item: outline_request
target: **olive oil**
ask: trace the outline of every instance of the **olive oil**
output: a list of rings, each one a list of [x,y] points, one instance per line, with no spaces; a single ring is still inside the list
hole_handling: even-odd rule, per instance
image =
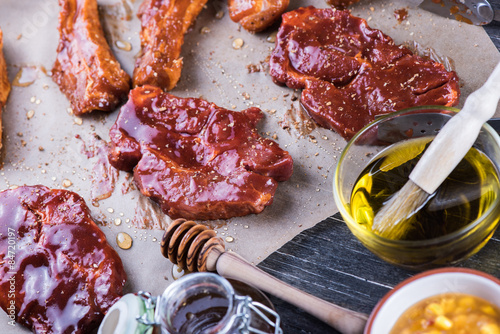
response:
[[[484,213],[497,198],[500,186],[496,168],[486,155],[472,147],[464,158],[438,189],[435,193],[431,195],[423,205],[408,216],[406,224],[411,224],[406,235],[401,238],[404,240],[425,240],[439,237],[451,233],[464,227],[474,221]],[[394,193],[401,189],[408,180],[409,175],[430,142],[432,138],[426,137],[409,140],[392,145],[375,156],[370,163],[362,172],[355,183],[352,193],[350,206],[352,215],[356,222],[370,229],[375,215]]]

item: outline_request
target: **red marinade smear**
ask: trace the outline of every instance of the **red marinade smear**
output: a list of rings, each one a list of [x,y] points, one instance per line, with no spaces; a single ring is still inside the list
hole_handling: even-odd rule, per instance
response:
[[[284,181],[290,178],[293,168],[293,158],[274,141],[260,137],[255,126],[263,116],[259,108],[250,108],[239,112],[227,110],[201,99],[175,97],[154,86],[137,87],[129,93],[129,100],[122,108],[116,122],[110,130],[111,151],[109,158],[112,165],[119,169],[134,172],[134,179],[142,193],[159,203],[163,211],[172,218],[203,219],[223,219],[260,212],[271,203],[279,181]]]
[[[107,243],[105,235],[95,224],[83,199],[75,193],[63,190],[51,190],[43,186],[25,186],[0,192],[0,306],[18,322],[37,333],[65,334],[74,333],[88,333],[98,326],[108,308],[121,296],[126,277],[121,260],[113,248]],[[13,302],[16,311],[9,310]]]
[[[398,23],[401,23],[408,18],[408,13],[409,15],[407,8],[400,8],[402,9],[398,9],[394,10],[394,13],[395,17],[398,21]]]
[[[321,126],[335,130],[345,138],[349,139],[364,126],[375,119],[375,116],[390,113],[409,107],[424,105],[439,105],[452,106],[457,104],[460,95],[458,78],[455,72],[448,72],[442,64],[415,55],[408,49],[399,45],[395,45],[392,39],[378,30],[370,28],[365,20],[351,15],[348,11],[337,10],[333,8],[323,9],[308,7],[299,9],[284,14],[282,24],[277,35],[276,46],[270,58],[270,72],[276,84],[286,84],[289,88],[303,89],[301,102],[311,117]]]
[[[91,176],[91,191],[90,196],[93,206],[99,206],[99,201],[109,198],[112,194],[115,188],[115,184],[120,172],[110,165],[108,157],[110,149],[110,145],[99,136],[95,134],[90,137],[87,143],[83,140],[81,136],[77,134],[76,138],[81,140],[83,145],[82,148],[82,153],[89,159],[95,158]]]

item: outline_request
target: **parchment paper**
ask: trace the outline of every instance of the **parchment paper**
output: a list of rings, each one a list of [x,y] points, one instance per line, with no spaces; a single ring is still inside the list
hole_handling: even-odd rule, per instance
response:
[[[162,230],[142,230],[134,227],[132,221],[137,218],[136,207],[140,199],[143,210],[149,210],[152,219],[166,225],[171,221],[134,190],[122,195],[122,190],[128,183],[125,173],[121,172],[113,196],[100,202],[98,207],[91,205],[92,172],[97,158],[87,158],[82,152],[84,143],[88,146],[95,133],[107,141],[109,129],[116,119],[117,111],[110,114],[98,113],[78,119],[68,113],[69,103],[59,89],[40,68],[51,69],[55,59],[58,36],[57,26],[58,10],[57,1],[0,0],[0,25],[4,32],[4,48],[11,81],[22,66],[34,66],[38,68],[36,81],[28,87],[13,87],[4,116],[3,167],[0,171],[0,190],[13,186],[41,184],[54,188],[62,188],[65,180],[67,189],[77,192],[85,198],[95,218],[104,223],[102,227],[111,245],[116,248],[122,259],[129,277],[125,292],[144,290],[158,295],[173,281],[172,266],[159,252]],[[258,263],[303,230],[337,212],[332,195],[332,184],[334,168],[346,142],[334,132],[319,128],[308,129],[304,124],[307,118],[300,109],[298,92],[273,84],[264,62],[275,45],[266,40],[277,30],[278,24],[263,33],[251,35],[229,19],[225,1],[213,0],[208,3],[190,32],[186,35],[183,49],[184,67],[181,80],[172,93],[183,97],[201,97],[229,109],[241,110],[250,106],[260,106],[267,114],[259,126],[264,136],[275,137],[280,146],[288,150],[294,158],[294,174],[290,180],[279,185],[273,204],[261,214],[210,223],[224,239],[228,237],[227,247],[254,263]],[[409,17],[400,24],[394,14],[394,10],[408,7],[405,1],[362,1],[352,8],[353,14],[367,19],[371,27],[381,29],[398,43],[415,41],[453,59],[462,84],[461,105],[470,92],[480,87],[500,59],[500,55],[482,28],[442,18],[416,8],[408,8]],[[99,0],[106,13],[114,12],[118,18],[103,15],[113,48],[123,67],[131,74],[135,56],[139,51],[139,22],[135,15],[141,1]],[[117,248],[116,236],[121,230],[133,236],[133,247],[127,251]],[[9,326],[7,316],[1,315],[0,328],[1,333],[26,333],[20,325]],[[292,1],[290,9],[305,5],[328,7],[322,0]],[[114,43],[119,40],[131,42],[131,51],[120,50]],[[232,43],[239,37],[245,42],[241,49],[234,49]],[[261,72],[249,73],[248,65],[262,68]],[[216,18],[220,10],[225,14],[221,19]],[[122,223],[118,226],[113,224],[118,218]]]

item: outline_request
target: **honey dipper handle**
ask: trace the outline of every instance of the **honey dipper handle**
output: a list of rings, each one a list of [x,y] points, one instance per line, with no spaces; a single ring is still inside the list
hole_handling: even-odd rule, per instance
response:
[[[234,253],[227,252],[217,254],[216,265],[216,270],[221,276],[238,280],[251,285],[261,290],[271,294],[300,308],[331,326],[343,334],[359,334],[363,332],[367,319],[367,315],[355,312],[330,303],[304,292],[285,283],[257,268],[241,257]]]

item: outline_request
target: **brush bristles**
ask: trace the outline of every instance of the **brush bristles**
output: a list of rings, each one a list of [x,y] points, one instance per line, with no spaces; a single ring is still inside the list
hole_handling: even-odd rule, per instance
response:
[[[403,239],[413,224],[414,214],[423,205],[424,205],[429,195],[426,192],[413,182],[410,179],[401,189],[400,191],[394,194],[387,204],[382,207],[377,213],[374,219],[372,227],[373,232],[383,237],[391,239]]]

